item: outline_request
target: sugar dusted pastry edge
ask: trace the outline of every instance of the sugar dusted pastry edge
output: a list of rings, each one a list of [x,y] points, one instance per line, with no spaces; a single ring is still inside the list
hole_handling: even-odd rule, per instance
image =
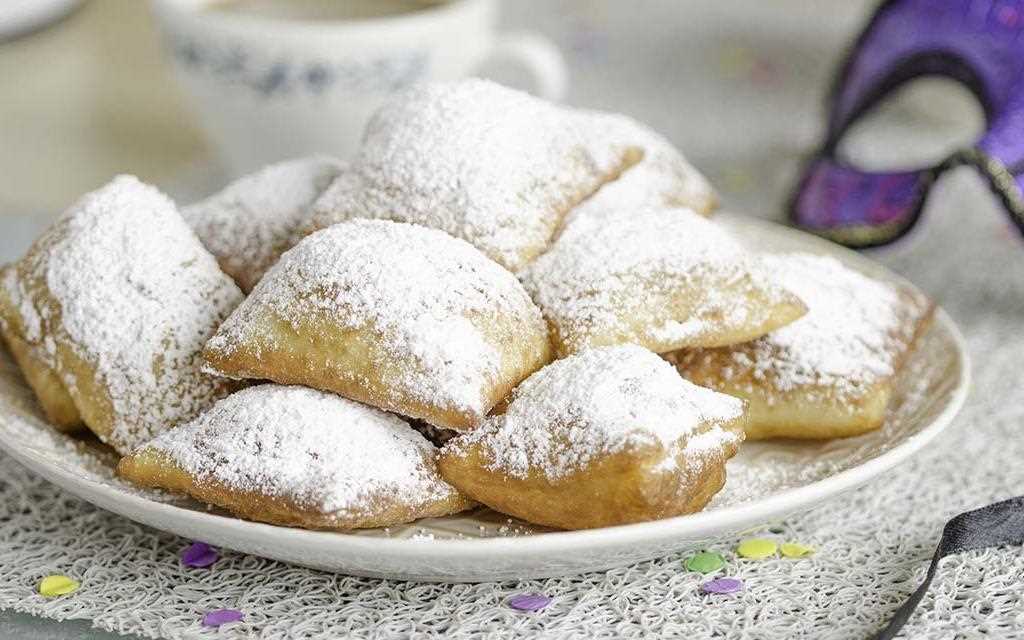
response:
[[[862,381],[852,379],[839,390],[835,384],[809,382],[778,384],[768,368],[768,376],[757,372],[750,361],[752,345],[770,342],[771,334],[760,341],[712,349],[682,350],[663,355],[674,364],[685,378],[693,382],[748,401],[750,414],[747,437],[752,440],[787,438],[819,440],[857,436],[879,429],[883,424],[894,393],[893,382],[931,325],[936,307],[932,301],[905,285],[893,285],[871,279],[875,283],[889,287],[895,297],[891,310],[899,326],[888,335],[888,352],[884,356],[893,370],[885,375],[871,375]],[[778,254],[772,259],[784,259],[808,254]],[[841,264],[833,258],[819,258],[837,265]],[[869,277],[851,269],[850,273],[862,278]],[[741,361],[734,359],[743,353]],[[815,311],[812,303],[809,314]]]
[[[282,384],[305,384],[448,429],[470,430],[525,377],[551,359],[551,346],[541,314],[515,277],[466,242],[425,226],[377,220],[357,220],[338,224],[309,236],[284,255],[245,302],[228,318],[202,351],[210,371],[235,378],[269,379]],[[427,287],[445,286],[444,295],[423,293]],[[408,278],[430,279],[410,291]],[[329,268],[306,263],[326,260],[333,266]],[[334,298],[323,298],[322,291],[340,291]],[[321,276],[314,286],[310,279],[312,272]],[[377,275],[364,283],[367,270]]]
[[[255,320],[260,334],[273,335],[276,345],[290,345],[278,353],[266,348],[266,343],[258,336],[252,343],[225,347],[210,343],[203,351],[207,372],[236,379],[271,380],[280,384],[299,384],[323,389],[360,402],[412,418],[424,420],[432,426],[459,431],[471,430],[485,419],[489,410],[498,404],[531,372],[551,361],[551,346],[546,334],[520,346],[522,353],[510,353],[502,358],[501,369],[494,382],[481,387],[481,399],[476,407],[458,407],[424,400],[388,387],[380,375],[382,370],[371,363],[389,357],[376,345],[380,338],[365,330],[358,332],[335,330],[328,320],[312,316],[297,325],[269,312]],[[496,320],[480,316],[474,323],[485,324]],[[319,336],[312,343],[309,335]]]
[[[918,323],[914,339],[901,354],[896,373],[864,387],[860,393],[837,398],[830,387],[818,385],[808,386],[785,392],[769,391],[745,378],[734,380],[724,380],[717,376],[712,365],[696,370],[681,366],[684,376],[694,382],[747,401],[750,415],[745,437],[750,440],[785,438],[808,440],[822,440],[857,436],[877,430],[883,426],[887,412],[893,398],[893,380],[902,368],[902,363],[912,355],[921,336],[926,333],[932,322],[934,305],[930,305],[926,313]],[[671,360],[680,354],[665,354]]]
[[[103,441],[122,454],[149,437],[193,415],[235,388],[231,381],[200,372],[200,349],[207,336],[241,297],[241,292],[220,269],[181,217],[174,203],[158,190],[130,175],[120,175],[101,187],[82,196],[37,239],[5,279],[5,287],[22,325],[22,337],[60,380],[86,426]]]
[[[401,418],[332,394],[304,387],[263,384],[247,388],[220,401],[196,418],[160,435],[120,460],[117,474],[137,485],[181,492],[250,520],[304,528],[338,530],[384,527],[423,518],[450,515],[474,506],[472,502],[440,477],[436,463],[437,449]]]
[[[23,339],[22,321],[14,309],[6,289],[8,279],[13,273],[14,265],[5,265],[0,268],[0,332],[16,364],[32,390],[50,424],[59,431],[69,433],[84,430],[85,426],[72,398],[58,375],[35,350],[37,349]]]
[[[744,401],[688,384],[654,354],[633,344],[585,351],[556,362],[534,374],[512,396],[507,409],[514,415],[496,415],[476,431],[455,438],[443,446],[438,465],[444,478],[472,498],[496,510],[538,524],[566,529],[593,528],[659,519],[699,511],[725,483],[725,464],[742,443],[747,418]],[[654,409],[629,393],[599,391],[591,385],[610,381],[617,385],[649,382],[651,388],[664,389],[665,382],[678,393],[696,392],[685,403],[716,399],[700,408],[688,405],[689,416]],[[592,371],[577,386],[573,370],[584,362],[603,362],[612,369]],[[617,400],[641,403],[624,413],[606,404]],[[620,380],[614,370],[619,359],[634,373]],[[549,395],[583,393],[560,406]],[[697,426],[684,434],[677,422],[696,420]],[[605,418],[591,424],[585,416],[594,411]],[[667,441],[656,435],[667,429],[672,434]]]
[[[181,209],[182,216],[196,233],[207,250],[216,257],[222,270],[234,279],[243,292],[248,293],[282,253],[302,239],[298,229],[311,216],[313,203],[348,166],[341,161],[322,154],[277,162],[237,179],[210,196]]]
[[[544,314],[557,352],[562,357],[590,348],[635,342],[659,354],[689,347],[716,347],[749,341],[798,320],[807,310],[798,297],[778,284],[742,246],[720,227],[690,209],[655,206],[630,207],[618,202],[575,211],[557,240],[546,253],[517,274]]]
[[[675,457],[678,464],[688,464],[689,470],[681,478],[659,471],[658,466],[666,462],[665,452],[659,449],[621,451],[611,454],[586,468],[552,482],[536,473],[531,473],[526,479],[479,472],[489,464],[487,456],[476,446],[466,447],[459,456],[443,452],[440,461],[441,475],[471,498],[498,511],[538,524],[568,530],[596,528],[656,520],[698,512],[721,490],[726,480],[725,462],[737,452],[746,421],[745,417],[720,426],[737,435],[736,444],[727,447],[718,455],[705,457],[698,461],[689,458],[683,445]]]
[[[351,169],[338,177],[313,206],[313,213],[301,230],[305,235],[350,218],[366,217],[422,224],[465,239],[501,265],[516,272],[549,248],[564,220],[577,209],[623,205],[689,206],[706,216],[717,206],[717,198],[709,182],[667,139],[629,116],[559,106],[485,80],[473,79],[460,82],[431,84],[407,91],[383,106],[368,126],[362,149]],[[455,156],[479,165],[485,179],[446,161]],[[514,194],[503,193],[503,187],[521,176],[534,178]],[[536,153],[523,152],[522,147],[526,138],[537,138]],[[454,147],[439,155],[436,147],[451,142]],[[451,129],[451,134],[434,141],[430,137]]]
[[[117,467],[118,475],[140,486],[167,490],[189,495],[200,501],[226,509],[240,518],[282,526],[291,526],[309,529],[336,530],[342,531],[392,526],[424,518],[441,517],[458,513],[473,507],[475,503],[454,490],[449,497],[424,506],[411,506],[395,503],[384,506],[369,514],[348,518],[342,518],[313,509],[286,498],[265,496],[251,491],[240,491],[221,482],[211,481],[197,481],[165,455],[156,451],[144,450],[122,458]]]

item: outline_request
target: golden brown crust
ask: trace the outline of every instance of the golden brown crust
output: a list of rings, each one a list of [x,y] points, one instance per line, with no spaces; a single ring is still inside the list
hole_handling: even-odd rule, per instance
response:
[[[389,381],[400,377],[400,369],[414,365],[409,362],[398,362],[388,357],[380,335],[370,328],[358,330],[344,328],[326,318],[312,318],[297,326],[278,317],[271,310],[264,310],[252,321],[261,324],[260,331],[254,331],[252,340],[227,350],[210,348],[204,350],[204,358],[216,371],[232,377],[270,380],[283,384],[299,384],[328,391],[399,414],[424,420],[436,426],[459,430],[471,429],[486,417],[487,412],[451,409],[416,397],[390,385]],[[501,370],[491,381],[482,381],[483,406],[489,409],[501,401],[522,379],[551,360],[551,347],[546,335],[539,333],[524,338],[508,319],[493,316],[475,318],[473,322],[492,338],[494,346],[501,352]]]
[[[542,316],[515,276],[463,241],[422,226],[375,220],[359,220],[336,225],[306,238],[282,258],[204,347],[204,358],[215,371],[231,377],[265,379],[321,389],[442,427],[463,430],[472,428],[525,377],[551,360],[551,346]]]
[[[934,313],[935,305],[906,290],[899,290],[904,324],[910,324],[909,339],[892,334],[894,349],[891,355],[894,368],[893,375],[881,376],[871,384],[845,385],[841,392],[833,386],[807,383],[782,391],[770,368],[761,370],[740,363],[752,363],[762,357],[751,342],[721,348],[687,350],[666,354],[666,359],[673,363],[684,377],[694,383],[746,400],[749,406],[750,420],[746,434],[748,439],[757,440],[773,438],[824,439],[858,436],[882,427],[892,394],[893,380],[915,348],[916,343],[929,327]]]
[[[62,314],[60,305],[49,292],[44,282],[33,274],[31,268],[22,266],[45,260],[52,239],[44,236],[43,241],[36,243],[22,262],[14,267],[18,282],[25,296],[35,308],[38,315],[47,319],[44,334],[49,336],[54,346],[51,360],[58,365],[54,368],[46,366],[60,382],[83,424],[104,441],[112,434],[114,427],[114,414],[112,403],[104,385],[97,378],[95,368],[83,360],[71,346],[68,339],[61,330]],[[64,380],[74,380],[74,389],[65,384]],[[34,350],[42,347],[28,343],[30,348]],[[23,326],[23,320],[16,326]]]
[[[721,346],[751,340],[793,322],[807,313],[803,301],[778,283],[733,237],[720,227],[688,209],[618,207],[610,205],[591,206],[575,212],[550,250],[518,274],[547,319],[557,352],[563,357],[589,348],[631,343],[662,353],[683,348]]]
[[[230,381],[200,373],[200,347],[241,297],[240,291],[218,268],[167,197],[130,176],[119,176],[103,187],[82,197],[33,243],[26,255],[6,272],[3,283],[9,315],[14,316],[9,331],[29,346],[27,355],[41,361],[45,367],[32,375],[50,385],[34,384],[55,423],[66,424],[73,420],[72,404],[82,422],[104,442],[123,454],[158,432],[192,416],[237,386]]]
[[[350,173],[341,175],[314,205],[314,213],[304,229],[308,233],[354,218],[374,218],[421,224],[467,240],[493,260],[515,272],[546,250],[566,215],[592,197],[639,206],[644,203],[680,204],[708,214],[717,201],[709,184],[668,141],[640,123],[621,115],[569,109],[476,78],[462,81],[416,87],[389,100],[372,118]]]
[[[806,307],[797,297],[787,292],[768,294],[751,284],[749,275],[717,279],[711,274],[681,282],[676,286],[664,286],[674,278],[664,273],[658,283],[637,281],[631,291],[609,305],[616,318],[614,322],[590,327],[576,320],[560,320],[547,313],[549,330],[559,358],[585,349],[622,344],[638,344],[658,354],[686,348],[727,346],[749,341],[796,321],[806,313]],[[733,296],[745,309],[742,323],[726,318],[721,308],[707,305],[705,301],[710,290],[717,296]],[[668,325],[679,318],[699,328],[680,335],[652,331],[652,327]]]
[[[568,212],[594,194],[601,185],[617,179],[621,169],[615,169],[599,177],[600,182],[593,184],[587,184],[577,188],[566,186],[557,202],[552,203],[552,208],[541,216],[547,240],[556,233],[557,227]],[[359,209],[340,208],[325,200],[318,204],[310,217],[299,229],[299,236],[304,237],[335,224],[362,217],[370,217]],[[473,242],[473,238],[467,238],[490,258],[504,267],[513,270],[532,261],[546,249],[546,243],[535,243],[521,248],[512,255],[507,255],[491,250],[480,242]],[[453,229],[447,229],[432,218],[424,218],[402,215],[396,211],[389,211],[388,215],[374,215],[375,219],[382,219],[400,222],[409,222],[443,230],[458,238],[462,236]],[[446,215],[439,215],[439,219],[459,218],[464,214],[460,211],[454,211]],[[342,188],[339,183],[334,189]],[[626,163],[622,160],[620,167]]]
[[[30,345],[9,331],[2,331],[3,337],[10,352],[36,397],[47,419],[58,431],[70,433],[82,430],[84,426],[82,419],[70,395],[55,372],[47,366],[43,360],[35,355],[34,350]]]
[[[75,432],[84,428],[84,424],[71,396],[57,374],[36,352],[36,348],[23,339],[22,329],[23,323],[10,300],[5,287],[0,285],[0,332],[10,352],[36,397],[48,421],[58,430],[64,432]],[[0,284],[13,273],[14,265],[4,265],[0,270]]]
[[[79,355],[71,339],[62,329],[62,316],[60,305],[39,280],[31,275],[22,275],[19,269],[19,281],[30,294],[33,304],[46,311],[42,314],[47,318],[47,331],[54,343],[54,360],[60,368],[61,375],[36,356],[36,346],[26,342],[33,372],[29,374],[20,358],[18,361],[51,422],[61,431],[75,431],[80,423],[123,454],[131,447],[115,435],[117,416],[106,384],[102,381],[96,368]],[[211,381],[215,396],[225,395],[239,386],[236,382],[222,378]],[[63,379],[74,380],[74,387],[65,386]],[[32,257],[40,248],[34,247]]]
[[[297,234],[297,227],[304,222],[314,201],[345,168],[337,159],[317,155],[286,160],[269,165],[237,179],[213,195],[182,209],[182,214],[209,252],[215,256],[222,271],[234,279],[244,293],[250,292],[270,267],[302,237]]]
[[[538,470],[533,470],[524,478],[508,474],[494,468],[485,446],[478,443],[442,449],[439,466],[443,478],[473,499],[498,511],[538,524],[564,529],[586,529],[655,520],[701,511],[725,483],[725,462],[736,454],[746,421],[746,415],[721,425],[741,437],[727,442],[719,450],[695,455],[687,453],[685,439],[675,448],[675,465],[665,465],[666,458],[673,455],[660,446],[632,447],[601,457],[577,472],[552,480]]]

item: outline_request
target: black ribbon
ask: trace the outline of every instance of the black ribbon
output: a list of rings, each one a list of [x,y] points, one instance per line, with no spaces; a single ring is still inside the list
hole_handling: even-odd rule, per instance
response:
[[[1024,495],[960,514],[945,524],[942,536],[923,582],[897,611],[884,629],[874,636],[874,640],[892,640],[898,634],[926,593],[934,577],[940,560],[949,555],[982,548],[1024,544]]]

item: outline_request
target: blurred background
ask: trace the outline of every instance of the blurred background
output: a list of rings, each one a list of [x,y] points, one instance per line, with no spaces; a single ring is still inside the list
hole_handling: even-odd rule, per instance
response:
[[[564,55],[569,69],[567,103],[624,112],[640,119],[671,138],[721,191],[726,207],[771,217],[778,215],[804,154],[816,145],[823,119],[823,97],[837,62],[875,3],[863,0],[809,3],[793,0],[754,2],[703,0],[643,0],[627,3],[610,0],[521,0],[500,3],[500,28],[536,30],[551,39]],[[148,2],[133,0],[87,0],[59,22],[0,43],[0,214],[11,216],[51,216],[119,171],[134,173],[186,201],[221,187],[231,172],[198,123],[188,95],[175,80]],[[980,110],[967,92],[949,82],[928,80],[916,82],[851,135],[844,146],[851,153],[879,166],[943,156],[945,150],[972,139],[981,126]],[[9,258],[34,222],[7,219],[0,232],[5,238],[0,257]],[[500,80],[528,88],[530,81],[514,68],[490,68],[481,70]],[[893,128],[902,134],[904,143],[895,148],[888,143]],[[917,146],[905,143],[921,129]]]

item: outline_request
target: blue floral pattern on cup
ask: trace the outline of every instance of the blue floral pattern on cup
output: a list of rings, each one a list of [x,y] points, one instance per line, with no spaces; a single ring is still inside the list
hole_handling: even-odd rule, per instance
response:
[[[383,57],[337,62],[291,60],[280,57],[266,57],[237,45],[211,44],[184,37],[173,37],[169,47],[174,57],[187,72],[208,75],[223,81],[248,88],[258,97],[269,98],[303,92],[314,95],[320,95],[332,90],[363,93],[390,93],[409,86],[426,77],[429,71],[429,56],[426,51],[412,50]]]

